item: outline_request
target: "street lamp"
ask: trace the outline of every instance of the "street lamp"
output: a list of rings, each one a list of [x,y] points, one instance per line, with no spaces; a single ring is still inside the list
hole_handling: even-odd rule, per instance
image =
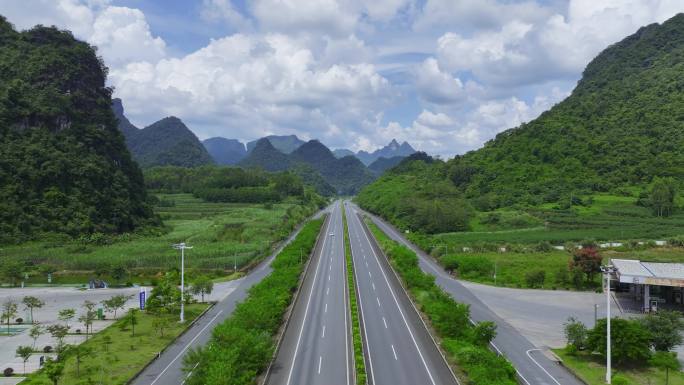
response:
[[[183,242],[178,244],[174,244],[173,247],[181,250],[181,300],[180,319],[180,323],[184,322],[184,265],[184,249],[191,249],[194,247],[188,246]]]
[[[601,266],[601,271],[604,273],[606,282],[605,285],[606,294],[607,318],[607,328],[606,333],[607,337],[606,358],[606,383],[611,385],[611,324],[610,301],[610,277],[616,270],[613,265],[607,265],[605,266]]]

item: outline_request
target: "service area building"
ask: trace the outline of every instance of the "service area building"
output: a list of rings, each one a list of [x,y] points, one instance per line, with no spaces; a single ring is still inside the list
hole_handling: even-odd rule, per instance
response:
[[[684,292],[684,264],[677,263],[644,262],[637,260],[612,259],[611,263],[615,268],[615,274],[614,279],[619,282],[618,288],[622,291],[627,291],[633,300],[637,302],[643,312],[657,311],[659,307],[665,308],[684,310],[683,302]]]

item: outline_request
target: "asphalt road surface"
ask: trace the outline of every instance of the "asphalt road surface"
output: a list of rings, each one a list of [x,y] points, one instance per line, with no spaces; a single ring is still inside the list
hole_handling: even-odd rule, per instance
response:
[[[497,336],[492,343],[493,348],[501,354],[505,355],[514,365],[523,384],[530,385],[582,385],[582,383],[578,380],[562,366],[548,358],[539,348],[535,346],[506,321],[499,317],[463,285],[447,273],[427,255],[417,247],[405,239],[402,234],[389,224],[377,217],[369,214],[375,223],[389,236],[396,241],[406,245],[418,254],[420,267],[423,271],[436,277],[436,283],[451,295],[456,300],[470,305],[471,319],[476,322],[485,320],[494,321],[497,325]],[[358,207],[354,206],[357,211],[362,212]]]
[[[359,296],[359,305],[367,365],[366,369],[371,385],[449,385],[458,383],[435,344],[386,259],[350,205],[345,204],[357,289]]]
[[[259,282],[271,272],[270,264],[284,246],[291,242],[300,231],[297,230],[266,260],[244,277],[240,279],[236,289],[213,307],[199,319],[195,323],[187,332],[173,343],[130,384],[137,385],[177,385],[184,384],[187,376],[183,371],[183,357],[189,349],[203,346],[210,340],[212,329],[230,316],[238,303],[245,299],[249,288]],[[323,212],[319,212],[316,216],[320,216]]]
[[[339,201],[334,204],[325,229],[319,242],[319,246],[309,264],[307,272],[276,358],[271,367],[267,383],[274,385],[350,385],[354,383],[353,377],[351,328],[344,249],[344,229],[342,215],[342,206]]]

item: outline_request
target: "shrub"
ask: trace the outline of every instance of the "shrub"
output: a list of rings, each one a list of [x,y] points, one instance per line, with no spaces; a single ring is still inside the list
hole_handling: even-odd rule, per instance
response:
[[[23,324],[23,319],[21,318],[17,318],[15,321],[16,324]]]
[[[44,353],[48,353],[52,352],[53,349],[52,346],[48,345],[44,347],[43,350]]]
[[[637,320],[633,320],[617,318],[611,318],[611,355],[613,360],[618,364],[645,362],[651,357],[651,337],[649,331],[644,328],[641,322]],[[591,349],[600,353],[605,356],[606,352],[606,318],[597,321],[596,327],[592,329],[589,333],[587,341],[587,346]]]
[[[587,341],[587,337],[588,331],[585,325],[574,317],[570,317],[564,325],[564,332],[566,339],[567,343],[568,353],[573,353],[577,351],[585,348]]]
[[[459,257],[458,268],[460,275],[466,278],[482,277],[486,277],[492,274],[494,269],[493,263],[488,259],[477,256],[464,255]]]
[[[5,377],[11,377],[13,375],[14,371],[14,369],[10,367],[8,367],[4,369],[3,373]]]
[[[614,385],[631,385],[631,384],[627,378],[621,375],[617,374],[612,376],[612,381],[610,382]]]
[[[528,287],[534,288],[543,287],[544,281],[545,283],[546,274],[545,270],[541,269],[533,270],[525,273],[525,281]]]

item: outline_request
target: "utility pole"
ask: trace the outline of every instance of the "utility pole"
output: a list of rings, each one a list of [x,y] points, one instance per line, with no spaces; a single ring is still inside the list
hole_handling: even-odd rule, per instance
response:
[[[184,249],[191,249],[194,247],[188,246],[183,242],[178,244],[174,244],[173,247],[181,250],[181,299],[180,318],[180,322],[183,323],[184,321],[184,302],[185,298],[184,285]]]
[[[235,249],[234,252],[234,273],[237,272],[237,253]]]
[[[615,267],[611,265],[601,266],[601,271],[604,273],[606,282],[605,285],[606,294],[607,318],[606,323],[607,321],[606,340],[607,338],[606,355],[606,383],[611,385],[611,323],[610,300],[610,278],[611,274],[615,272]]]

